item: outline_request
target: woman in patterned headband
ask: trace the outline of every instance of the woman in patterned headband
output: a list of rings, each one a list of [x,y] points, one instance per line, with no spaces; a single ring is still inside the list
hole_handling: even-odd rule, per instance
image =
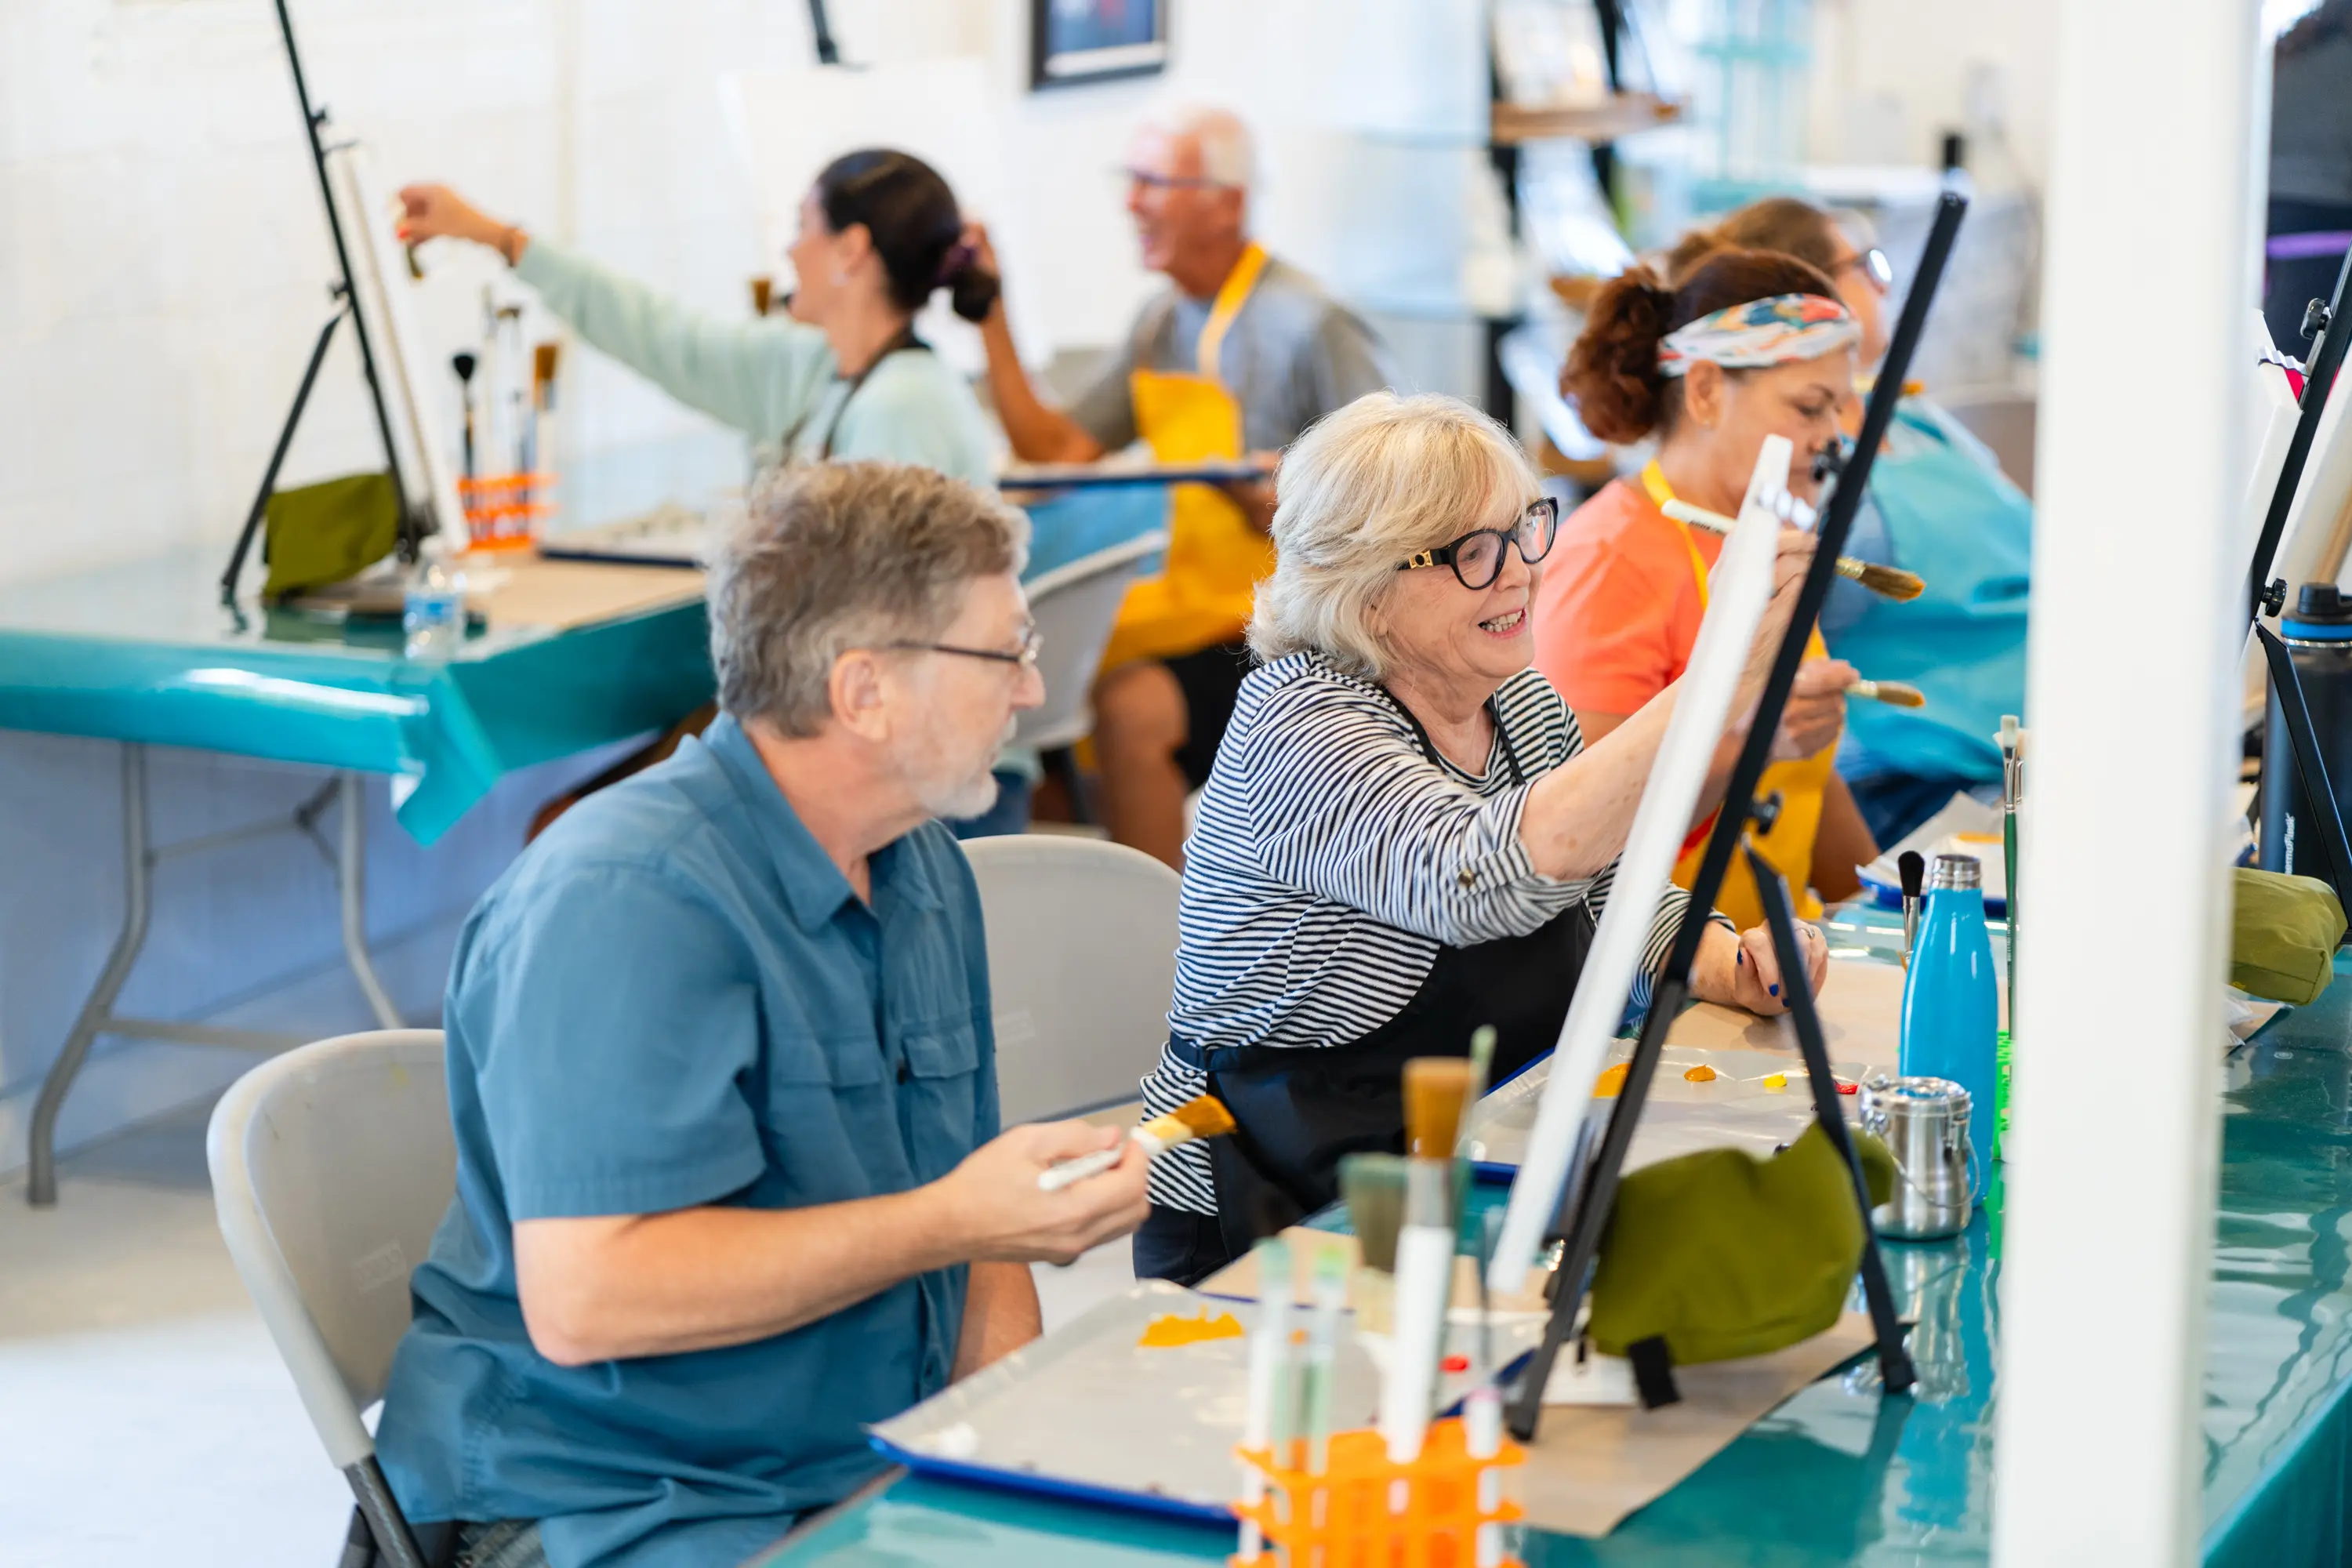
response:
[[[1537,665],[1566,699],[1588,739],[1607,734],[1685,671],[1706,603],[1706,579],[1721,541],[1665,516],[1662,506],[1675,497],[1726,515],[1737,514],[1764,437],[1780,434],[1796,447],[1790,489],[1812,500],[1811,458],[1839,436],[1838,411],[1853,395],[1860,326],[1819,270],[1790,256],[1732,248],[1712,257],[1671,289],[1648,268],[1637,267],[1601,289],[1563,374],[1563,388],[1593,434],[1628,447],[1655,437],[1656,451],[1636,475],[1611,482],[1564,521],[1534,608]],[[1772,829],[1754,841],[1790,882],[1801,915],[1859,889],[1855,869],[1878,851],[1833,763],[1853,668],[1830,658],[1814,632],[1760,792],[1778,790],[1783,805]],[[1745,862],[1734,860],[1717,905],[1743,931],[1761,921],[1761,910]],[[1689,885],[1713,820],[1692,834],[1675,879]],[[1735,736],[1719,747],[1714,785],[1727,782],[1739,743]]]

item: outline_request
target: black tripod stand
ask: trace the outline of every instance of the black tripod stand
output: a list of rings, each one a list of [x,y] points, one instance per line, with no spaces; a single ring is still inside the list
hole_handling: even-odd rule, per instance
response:
[[[2328,863],[2330,883],[2344,907],[2352,910],[2352,850],[2299,676],[2282,640],[2261,622],[2264,614],[2280,615],[2291,587],[2284,578],[2271,578],[2276,553],[2332,388],[2352,344],[2352,321],[2345,317],[2347,281],[2352,281],[2352,253],[2347,253],[2329,301],[2312,300],[2305,314],[2305,331],[2315,339],[2298,405],[2298,419],[2258,538],[2249,574],[2249,618],[2265,659],[2308,814],[2312,816]],[[2274,758],[2263,757],[2266,789]]]
[[[335,307],[321,329],[229,562],[220,581],[223,605],[235,609],[238,580],[264,519],[268,502],[333,335],[347,315],[352,322],[400,518],[400,541],[403,556],[410,555],[428,528],[413,508],[403,483],[391,416],[367,323],[360,310],[351,255],[336,203],[327,160],[327,111],[311,105],[286,0],[274,1],[337,262],[338,276],[330,291]]]
[[[1884,441],[1932,300],[1969,204],[1956,189],[1942,195],[1915,280],[1867,405],[1853,451],[1837,468],[1833,490],[1817,530],[1815,552],[1734,769],[1680,926],[1597,1153],[1564,1184],[1556,1238],[1563,1242],[1545,1338],[1509,1394],[1509,1426],[1521,1441],[1532,1439],[1540,1419],[1544,1394],[1559,1351],[1572,1338],[1625,1159],[1674,1020],[1689,995],[1692,969],[1723,879],[1752,822],[1768,828],[1780,808],[1778,796],[1758,799],[1759,784],[1811,627],[1820,615],[1876,454]],[[1860,1207],[1864,1245],[1860,1270],[1874,1322],[1884,1388],[1899,1394],[1916,1382],[1872,1227],[1866,1185],[1846,1131],[1809,987],[1789,984],[1790,1010],[1811,1082],[1816,1118],[1847,1163]],[[1784,976],[1804,972],[1786,889],[1752,848],[1747,849]]]

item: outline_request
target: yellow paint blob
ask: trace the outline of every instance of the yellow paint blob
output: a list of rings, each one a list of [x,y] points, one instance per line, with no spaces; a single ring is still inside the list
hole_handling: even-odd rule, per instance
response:
[[[1718,1075],[1714,1068],[1702,1064],[1686,1070],[1683,1077],[1688,1081],[1703,1083],[1714,1080]]]
[[[1615,1098],[1620,1094],[1630,1069],[1630,1063],[1619,1063],[1605,1068],[1595,1080],[1594,1098]]]
[[[1202,1342],[1244,1337],[1244,1329],[1232,1314],[1225,1312],[1208,1313],[1205,1310],[1200,1317],[1185,1317],[1168,1313],[1152,1319],[1138,1342],[1139,1348],[1178,1348]]]
[[[1788,1085],[1788,1079],[1785,1074],[1771,1074],[1762,1079],[1763,1087],[1771,1091],[1784,1091]]]

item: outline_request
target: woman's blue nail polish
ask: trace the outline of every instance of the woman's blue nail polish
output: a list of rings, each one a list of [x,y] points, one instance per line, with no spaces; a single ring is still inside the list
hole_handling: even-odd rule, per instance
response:
[[[1744,965],[1744,950],[1740,950],[1736,954],[1736,963]]]
[[[1769,987],[1769,994],[1772,996],[1777,998],[1780,994],[1780,989],[1776,984]]]

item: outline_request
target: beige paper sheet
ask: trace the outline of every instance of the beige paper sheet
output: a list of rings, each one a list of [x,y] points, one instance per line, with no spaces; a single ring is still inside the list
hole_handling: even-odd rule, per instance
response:
[[[1352,1283],[1360,1255],[1357,1237],[1293,1226],[1282,1232],[1282,1238],[1289,1244],[1295,1274],[1293,1300],[1302,1302],[1310,1299],[1316,1254],[1326,1247],[1339,1247],[1344,1252],[1351,1283],[1349,1307],[1354,1307]],[[1201,1293],[1243,1300],[1257,1300],[1257,1271],[1254,1254],[1243,1257],[1194,1287]],[[1548,1307],[1542,1292],[1549,1273],[1532,1268],[1519,1290],[1496,1294],[1490,1303],[1495,1311],[1546,1311]],[[1479,1303],[1475,1260],[1467,1256],[1455,1257],[1453,1305],[1475,1309]]]
[[[495,584],[483,597],[483,606],[494,627],[537,626],[560,631],[641,614],[692,601],[703,595],[703,574],[695,569],[550,560],[519,552],[509,557],[496,557],[488,564]]]
[[[1674,1369],[1682,1401],[1652,1412],[1634,1406],[1549,1406],[1514,1486],[1529,1523],[1545,1531],[1583,1537],[1605,1536],[1627,1517],[1666,1493],[1781,1403],[1874,1343],[1869,1319],[1849,1312],[1821,1335],[1768,1356]]]
[[[1829,1058],[1833,1063],[1865,1063],[1893,1071],[1898,1063],[1901,1005],[1905,972],[1898,964],[1863,959],[1832,958],[1817,1003]],[[1737,1008],[1700,1002],[1677,1017],[1667,1037],[1668,1045],[1697,1048],[1769,1051],[1796,1059],[1800,1055],[1793,1034],[1780,1017],[1761,1018]]]

